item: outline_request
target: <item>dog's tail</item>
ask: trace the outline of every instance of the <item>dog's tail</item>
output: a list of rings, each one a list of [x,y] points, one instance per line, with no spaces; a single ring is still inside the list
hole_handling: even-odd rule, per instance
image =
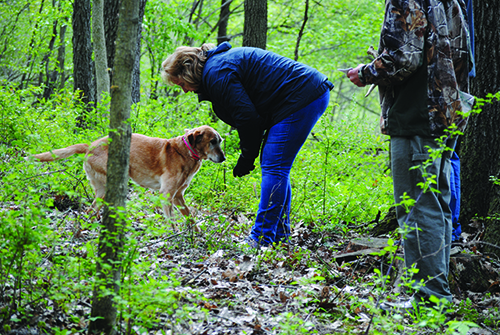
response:
[[[40,161],[52,161],[66,158],[71,156],[75,154],[86,154],[89,148],[88,144],[76,144],[66,148],[58,149],[34,155],[32,156]]]

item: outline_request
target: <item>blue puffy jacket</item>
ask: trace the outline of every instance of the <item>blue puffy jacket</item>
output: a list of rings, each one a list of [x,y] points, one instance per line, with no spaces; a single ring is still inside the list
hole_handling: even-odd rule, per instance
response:
[[[232,49],[227,41],[215,48],[208,51],[201,84],[198,91],[200,101],[206,100],[210,101],[216,114],[221,120],[237,129],[240,137],[240,147],[245,158],[252,159],[258,156],[264,132],[294,112],[298,111],[317,99],[328,90],[332,89],[333,85],[326,76],[313,68],[266,50],[248,47],[241,47]]]

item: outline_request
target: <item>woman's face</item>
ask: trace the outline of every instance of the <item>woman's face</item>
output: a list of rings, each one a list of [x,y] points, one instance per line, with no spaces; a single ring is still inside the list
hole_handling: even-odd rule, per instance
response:
[[[184,93],[191,92],[195,92],[196,88],[185,82],[183,79],[179,78],[172,78],[171,81],[176,85],[180,86],[184,92]]]

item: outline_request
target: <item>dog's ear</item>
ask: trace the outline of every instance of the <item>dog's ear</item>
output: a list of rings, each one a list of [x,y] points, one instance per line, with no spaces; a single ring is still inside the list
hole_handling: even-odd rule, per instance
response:
[[[200,143],[202,140],[205,132],[202,130],[197,130],[195,133],[195,139],[196,143]]]
[[[194,146],[198,143],[197,136],[198,138],[197,133],[199,132],[195,131],[190,131],[186,133],[186,136],[187,140],[192,147],[194,148]]]
[[[202,130],[197,129],[193,129],[187,136],[191,145],[194,146],[202,141],[204,135],[204,131]]]
[[[188,142],[191,146],[194,146],[194,142],[195,138],[194,135],[194,131],[190,129],[185,129],[185,136]]]

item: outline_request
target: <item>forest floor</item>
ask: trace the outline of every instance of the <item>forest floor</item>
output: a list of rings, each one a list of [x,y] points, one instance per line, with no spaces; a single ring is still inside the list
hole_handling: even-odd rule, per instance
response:
[[[454,307],[447,311],[423,310],[417,315],[384,315],[377,307],[380,302],[397,296],[401,290],[394,282],[398,279],[398,257],[392,262],[394,253],[384,253],[380,247],[371,248],[355,241],[366,241],[369,233],[353,226],[338,232],[322,232],[312,223],[295,223],[290,244],[258,250],[247,248],[241,243],[251,225],[252,215],[229,213],[215,217],[209,213],[198,213],[198,226],[203,226],[201,232],[187,232],[163,236],[151,235],[139,217],[132,223],[133,230],[145,232],[137,239],[135,264],[142,264],[132,278],[124,279],[137,284],[176,278],[170,289],[173,306],[168,311],[154,305],[155,290],[143,291],[144,296],[151,295],[149,316],[139,312],[128,319],[122,310],[117,326],[119,334],[385,334],[500,334],[500,295],[497,282],[489,292],[476,292],[456,288],[454,294]],[[58,334],[86,333],[92,303],[90,295],[75,295],[73,300],[66,303],[63,309],[54,298],[47,297],[43,304],[35,300],[23,308],[31,313],[11,315],[9,320],[0,318],[4,334],[38,334],[53,333],[49,329],[59,329]],[[98,240],[98,231],[90,229],[75,231],[74,222],[82,213],[68,208],[64,213],[56,210],[50,214],[56,229],[65,230],[66,239],[50,251],[53,255],[79,257],[87,257],[84,245]],[[5,290],[5,296],[0,299],[0,310],[6,306],[10,290]],[[489,269],[498,275],[498,262],[489,261]],[[40,266],[50,267],[52,257],[46,257]],[[380,274],[390,274],[385,285]],[[83,282],[90,286],[91,279],[80,279],[79,285]],[[392,250],[399,254],[402,248],[393,245]],[[463,247],[462,252],[479,253]],[[203,223],[210,216],[210,225]],[[472,320],[477,326],[467,325]]]

